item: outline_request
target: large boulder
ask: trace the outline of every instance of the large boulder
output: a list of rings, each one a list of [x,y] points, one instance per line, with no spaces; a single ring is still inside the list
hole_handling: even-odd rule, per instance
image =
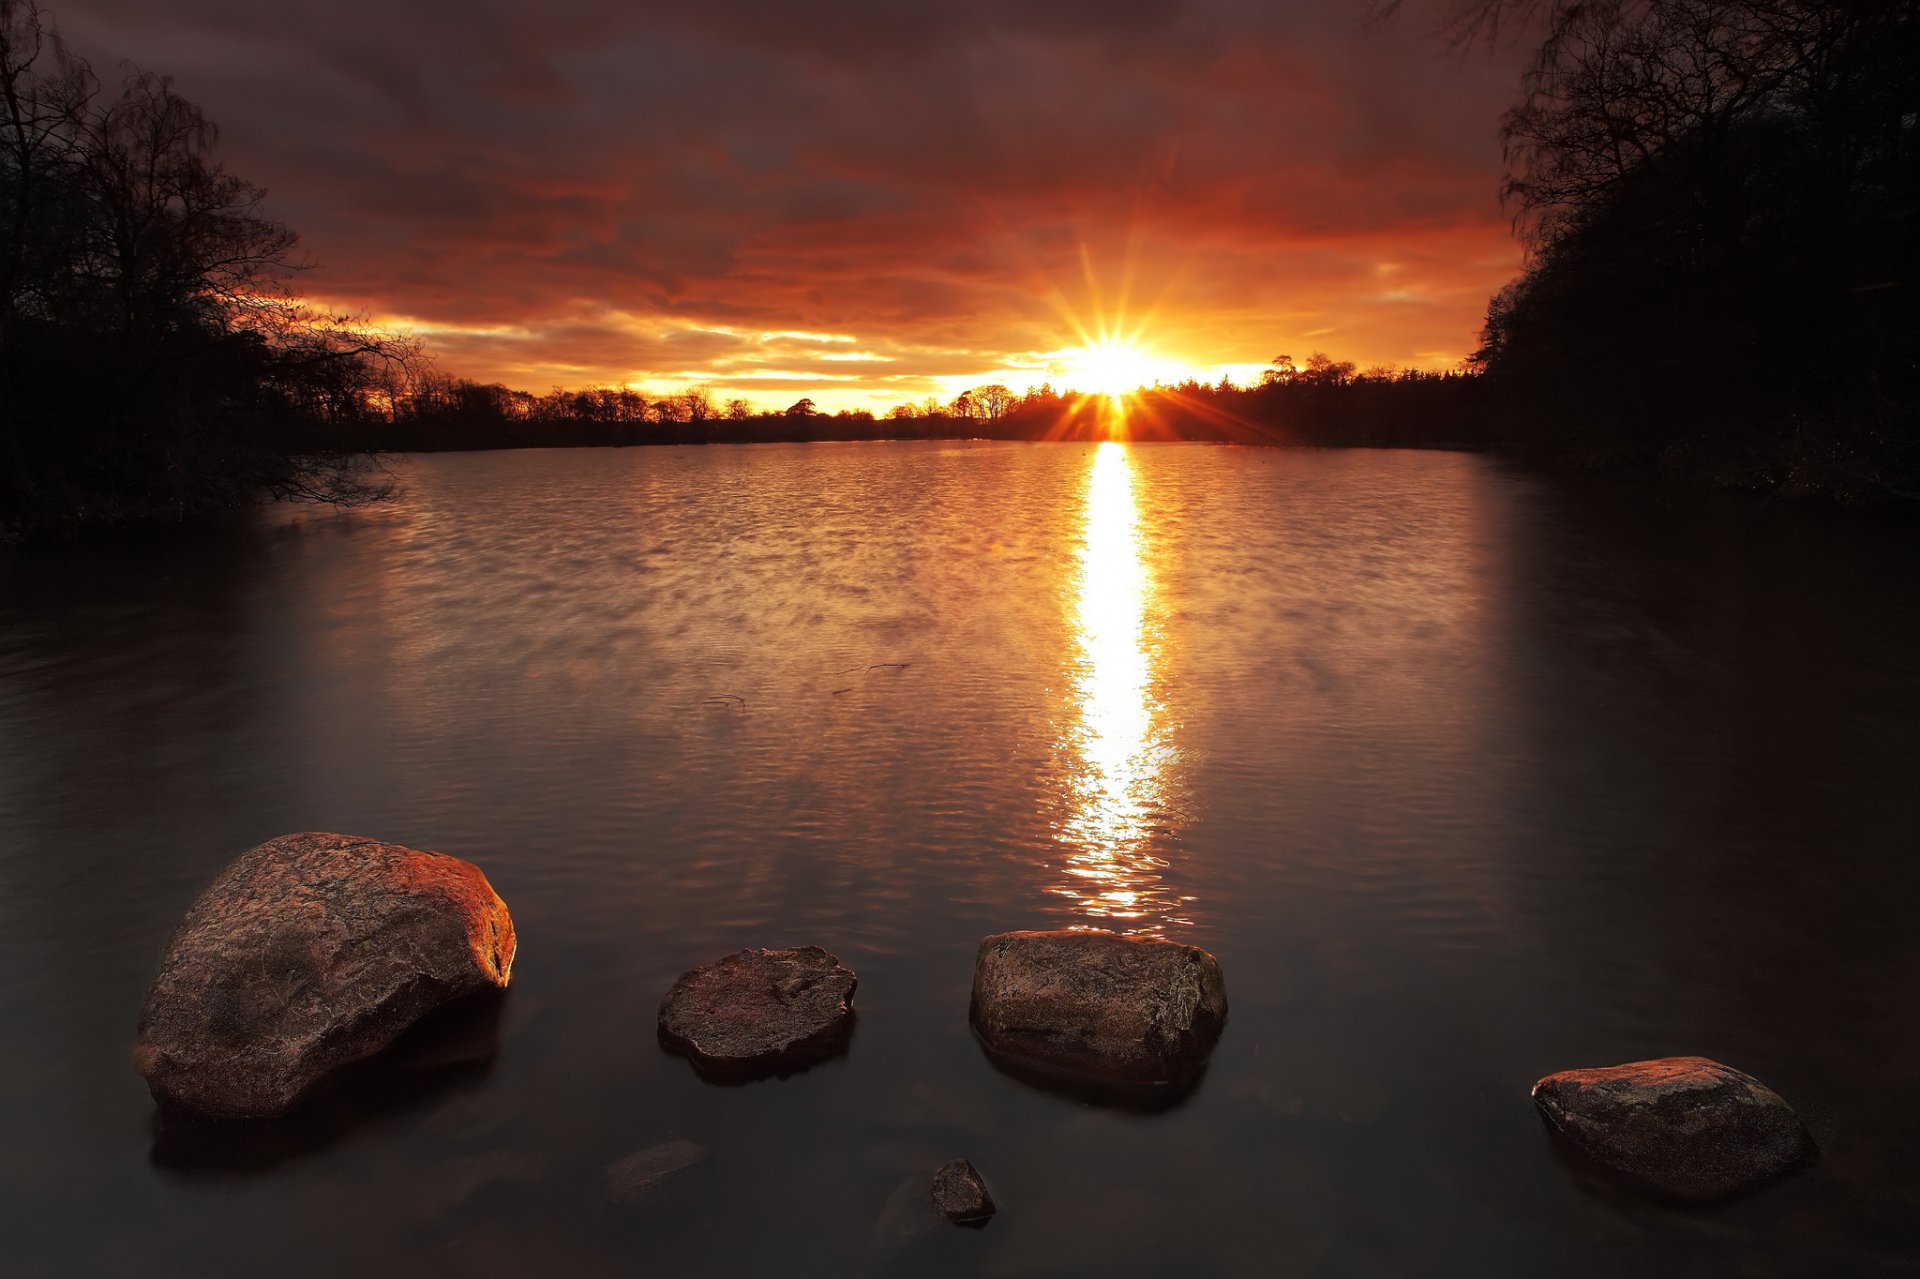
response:
[[[1224,981],[1215,957],[1196,947],[1159,939],[1128,937],[1101,931],[1008,932],[983,939],[977,952],[970,1017],[986,1048],[999,1060],[1070,1078],[1130,1085],[1185,1085],[1196,1079],[1224,1026],[1228,1010]]]
[[[1797,1116],[1778,1095],[1750,1076],[1704,1057],[1671,1057],[1604,1068],[1573,1070],[1545,1076],[1534,1085],[1532,1097],[1550,1129],[1573,1149],[1656,1197],[1685,1202],[1710,1202],[1746,1194],[1814,1160],[1817,1147]]]
[[[658,1012],[658,1036],[665,1046],[688,1057],[702,1074],[723,1079],[750,1078],[796,1070],[830,1056],[844,1046],[851,1032],[853,1015],[850,1003],[858,977],[818,945],[794,948],[742,950],[682,974],[663,999]]]
[[[215,1118],[257,1118],[281,1114],[338,1069],[379,1053],[424,1014],[449,1001],[508,985],[516,939],[509,912],[478,867],[450,856],[337,834],[303,833],[278,837],[248,851],[226,868],[194,903],[168,947],[141,1017],[135,1063],[157,1101],[170,1107]]]

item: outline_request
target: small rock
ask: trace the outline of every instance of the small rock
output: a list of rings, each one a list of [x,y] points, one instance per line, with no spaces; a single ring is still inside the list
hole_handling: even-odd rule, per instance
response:
[[[607,1196],[610,1202],[631,1206],[646,1202],[666,1179],[703,1161],[707,1153],[704,1147],[691,1141],[678,1139],[653,1146],[610,1164],[606,1171]]]
[[[1228,1012],[1224,981],[1215,957],[1196,947],[1159,939],[1127,937],[1104,931],[1012,932],[984,938],[977,953],[970,1016],[987,1049],[999,1057],[1090,1080],[1153,1085],[1184,1085],[1196,1078],[1222,1030]]]
[[[780,950],[744,950],[683,974],[663,999],[658,1014],[659,1037],[664,1045],[689,1057],[698,1069],[725,1077],[753,1077],[801,1068],[829,1056],[844,1045],[852,1029],[851,998],[857,986],[857,976],[821,947],[807,946]]]
[[[931,1191],[935,1209],[949,1221],[960,1224],[981,1224],[995,1214],[996,1206],[982,1179],[968,1159],[958,1158],[944,1165],[933,1174]]]
[[[1779,1096],[1749,1075],[1703,1057],[1673,1057],[1602,1068],[1566,1071],[1546,1076],[1534,1085],[1532,1097],[1551,1130],[1575,1150],[1657,1197],[1686,1202],[1710,1202],[1747,1194],[1815,1159],[1818,1150],[1798,1117]]]
[[[275,838],[240,855],[197,899],[172,939],[142,1013],[135,1063],[159,1103],[216,1119],[279,1116],[336,1070],[381,1052],[428,1011],[467,995],[506,987],[517,946],[509,912],[477,867],[450,856],[332,833],[300,833]]]

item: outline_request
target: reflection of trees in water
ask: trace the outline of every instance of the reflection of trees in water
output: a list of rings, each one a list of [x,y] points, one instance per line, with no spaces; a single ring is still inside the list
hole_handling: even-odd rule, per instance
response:
[[[1510,751],[1529,765],[1519,774],[1504,838],[1534,975],[1528,982],[1561,1007],[1585,1007],[1598,1029],[1556,1025],[1544,1032],[1567,1043],[1616,1042],[1624,1029],[1637,1051],[1695,1046],[1795,1087],[1846,1075],[1864,1114],[1896,1093],[1898,1065],[1920,1050],[1912,1020],[1897,1013],[1920,972],[1907,904],[1920,889],[1920,869],[1906,852],[1920,842],[1920,806],[1908,781],[1920,761],[1920,677],[1893,636],[1911,634],[1920,616],[1914,595],[1885,593],[1913,548],[1881,527],[1810,521],[1805,514],[1735,504],[1679,507],[1612,489],[1562,481],[1537,489],[1538,504],[1509,544],[1499,659],[1513,689]]]

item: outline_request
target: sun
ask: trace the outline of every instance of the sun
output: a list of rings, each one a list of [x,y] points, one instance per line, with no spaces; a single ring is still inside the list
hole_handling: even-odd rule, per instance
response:
[[[1063,359],[1065,377],[1070,387],[1082,393],[1103,395],[1118,400],[1149,384],[1154,378],[1155,362],[1152,356],[1132,341],[1122,338],[1106,337],[1091,341]]]

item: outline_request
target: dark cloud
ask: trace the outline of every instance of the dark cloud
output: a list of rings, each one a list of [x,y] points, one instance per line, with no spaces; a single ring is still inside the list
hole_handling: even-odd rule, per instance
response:
[[[1241,365],[1319,346],[1363,362],[1440,364],[1469,350],[1485,299],[1518,265],[1495,195],[1500,163],[1493,128],[1514,80],[1510,64],[1449,54],[1415,21],[1369,28],[1345,0],[1290,5],[1219,0],[996,0],[921,4],[711,0],[703,4],[445,1],[55,0],[68,39],[102,69],[125,57],[169,74],[221,124],[228,163],[271,189],[271,210],[300,230],[317,266],[306,287],[332,301],[418,325],[448,371],[542,387],[554,381],[630,381],[662,387],[694,375],[748,394],[820,381],[829,402],[925,395],[952,380],[1038,367],[1124,301],[1145,342],[1194,367]],[[764,334],[835,333],[852,342],[810,344]]]

